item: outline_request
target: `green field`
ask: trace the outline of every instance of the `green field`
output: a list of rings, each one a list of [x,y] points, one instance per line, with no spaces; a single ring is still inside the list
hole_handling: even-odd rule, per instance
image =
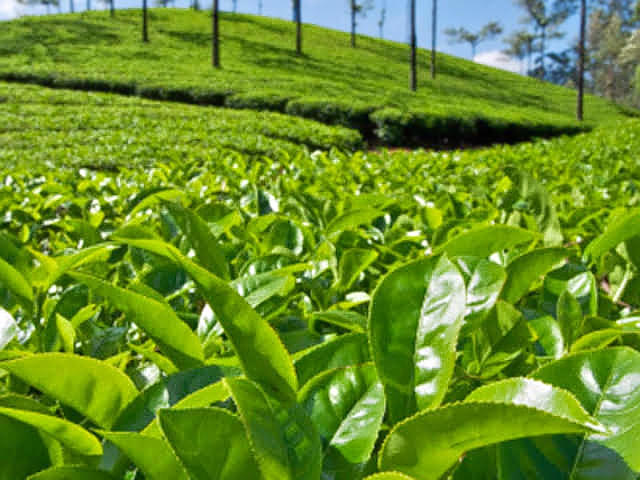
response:
[[[20,20],[2,25],[0,70],[14,81],[0,84],[0,480],[640,480],[640,120],[627,118],[612,104],[590,97],[591,131],[510,145],[452,151],[394,149],[373,144],[363,125],[302,112],[298,106],[357,102],[375,117],[389,115],[401,123],[383,124],[377,142],[417,141],[398,127],[413,129],[418,117],[432,141],[444,134],[466,141],[483,132],[490,139],[522,140],[527,134],[561,133],[577,126],[570,118],[573,92],[442,56],[445,75],[414,97],[403,90],[405,46],[363,38],[356,53],[346,48],[346,35],[306,26],[308,57],[294,59],[281,32],[293,33],[286,22],[225,14],[224,70],[215,73],[207,66],[206,13],[153,10],[152,46],[137,44],[137,12],[118,12],[115,22],[102,13]],[[359,55],[368,56],[358,85],[329,70],[323,59],[332,44],[343,45],[334,61],[338,73]],[[280,112],[258,112],[269,97],[272,108],[319,118],[323,123]],[[455,111],[445,107],[456,92],[465,92]],[[118,90],[122,95],[80,90]],[[17,79],[56,87],[19,84]],[[127,38],[117,49],[110,42]]]
[[[333,127],[309,120],[292,117],[277,113],[199,107],[157,102],[131,97],[48,89],[0,82],[0,164],[5,168],[13,165],[46,164],[53,168],[63,165],[69,165],[103,168],[119,164],[124,165],[148,166],[160,161],[191,159],[205,160],[224,150],[257,155],[274,155],[281,151],[293,155],[303,147],[328,150],[333,147],[348,151],[362,146],[362,137],[358,132],[341,127]]]
[[[429,51],[420,51],[420,89],[416,95],[408,90],[408,49],[406,45],[365,37],[361,38],[357,49],[350,48],[348,34],[304,25],[305,55],[297,58],[294,51],[294,25],[287,21],[244,15],[223,14],[221,23],[223,68],[217,72],[210,65],[210,13],[170,9],[155,9],[150,12],[151,43],[146,45],[140,41],[140,11],[119,11],[113,20],[105,11],[72,15],[25,18],[5,23],[0,34],[0,76],[74,88],[126,92],[154,98],[282,111],[357,128],[370,138],[393,144],[422,143],[490,143],[495,140],[510,141],[554,134],[575,128],[575,91],[479,65],[443,54],[439,55],[440,75],[435,82],[428,78]],[[620,107],[599,98],[589,97],[586,104],[588,127],[626,115]]]

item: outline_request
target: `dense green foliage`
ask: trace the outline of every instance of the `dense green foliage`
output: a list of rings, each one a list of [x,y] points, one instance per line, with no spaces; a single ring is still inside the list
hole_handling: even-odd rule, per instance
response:
[[[0,480],[95,479],[339,479],[406,480],[539,478],[637,480],[639,471],[640,377],[640,201],[639,179],[640,123],[628,120],[581,136],[466,152],[312,152],[279,139],[319,145],[354,141],[353,133],[295,119],[154,103],[4,85],[0,113],[3,117],[0,187]],[[85,151],[76,147],[75,132],[83,126],[97,134]],[[229,121],[229,141],[217,133]],[[123,138],[144,150],[121,148]]]
[[[290,22],[246,15],[222,14],[222,70],[213,70],[210,59],[210,13],[168,9],[150,11],[150,44],[140,41],[140,11],[119,11],[113,20],[105,11],[73,15],[24,18],[3,24],[0,34],[0,78],[71,88],[136,94],[144,97],[232,107],[275,110],[357,128],[368,137],[376,137],[388,144],[463,143],[487,144],[497,140],[512,142],[533,136],[544,136],[579,128],[574,119],[575,91],[486,67],[442,54],[438,60],[439,74],[437,81],[430,80],[428,72],[429,52],[419,51],[419,92],[413,95],[408,88],[408,46],[366,37],[360,39],[357,50],[350,48],[348,34],[305,25],[304,56],[295,56],[295,26]],[[624,113],[615,104],[590,96],[586,103],[588,126],[622,117]]]
[[[362,145],[360,133],[341,127],[331,127],[316,122],[275,113],[194,107],[111,95],[53,90],[0,82],[0,164],[6,167],[15,164],[98,166],[104,168],[115,164],[134,165],[148,165],[158,161],[177,161],[196,158],[205,159],[224,151],[245,153],[255,155],[275,155],[282,152],[292,155],[303,146],[311,148],[353,150]]]

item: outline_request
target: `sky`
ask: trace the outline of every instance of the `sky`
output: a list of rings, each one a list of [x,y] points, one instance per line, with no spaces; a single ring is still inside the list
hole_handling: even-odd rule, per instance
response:
[[[450,44],[444,32],[446,28],[463,26],[472,31],[480,28],[489,21],[497,21],[501,23],[506,34],[522,28],[523,11],[514,5],[514,0],[439,0],[438,50],[464,58],[471,58],[471,49],[467,44],[458,45]],[[369,12],[366,17],[359,20],[358,31],[364,34],[375,36],[379,35],[378,23],[381,5],[386,1],[387,15],[384,34],[386,38],[404,42],[408,40],[407,0],[373,0],[376,8]],[[302,0],[302,9],[303,21],[346,31],[350,28],[348,0]],[[480,44],[474,61],[519,73],[522,66],[517,60],[510,59],[501,52],[505,47],[502,38]],[[430,44],[431,32],[431,0],[417,0],[418,38],[420,46],[426,47]],[[8,19],[27,14],[44,14],[44,7],[27,7],[18,4],[16,0],[0,0],[0,19]],[[263,0],[263,15],[291,19],[291,0]],[[551,44],[551,48],[562,49],[577,36],[577,18],[572,18],[565,26],[567,34],[564,39]],[[237,0],[238,11],[246,13],[257,13],[259,0]],[[131,0],[115,0],[117,8],[129,8],[138,6],[141,1]],[[232,0],[220,0],[221,9],[232,10]],[[174,0],[177,7],[188,6],[189,0]],[[75,0],[76,11],[85,4],[85,0]],[[64,12],[69,10],[68,0],[61,0]],[[201,5],[206,6],[206,0],[201,0]],[[101,5],[98,1],[94,0],[93,5]]]

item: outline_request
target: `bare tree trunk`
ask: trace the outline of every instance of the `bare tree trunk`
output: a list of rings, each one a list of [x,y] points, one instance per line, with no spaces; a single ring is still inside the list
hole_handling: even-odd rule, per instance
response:
[[[432,79],[436,79],[436,59],[437,25],[437,0],[432,0],[433,5],[432,14],[432,37],[431,60],[431,75]]]
[[[258,15],[262,15],[263,13],[263,2],[264,1],[260,0],[258,2]]]
[[[115,0],[110,0],[110,13],[111,17],[114,17],[115,15]]]
[[[410,30],[411,28],[410,36],[411,50],[410,59],[411,65],[410,82],[410,86],[411,90],[415,92],[417,89],[417,45],[416,22],[416,0],[410,0]]]
[[[581,0],[580,25],[579,55],[578,70],[578,87],[577,110],[577,117],[578,121],[584,121],[584,82],[585,72],[586,42],[587,3],[586,0]]]
[[[351,0],[351,45],[354,49],[356,46],[356,27],[357,23],[356,22],[356,0]]]
[[[546,52],[546,26],[541,28],[541,69],[542,79],[544,80],[546,76],[546,64],[545,60]]]
[[[74,13],[75,11],[74,1],[73,0],[69,0],[69,9],[70,13]]]
[[[147,0],[143,0],[142,8],[143,12],[143,16],[142,21],[143,19],[142,28],[142,39],[145,43],[149,42],[148,29],[148,11]]]
[[[86,0],[86,10],[89,11],[90,11],[92,7],[91,4],[91,0]]]
[[[220,68],[219,39],[219,0],[213,0],[213,4],[212,27],[212,63],[215,68]]]
[[[301,0],[295,0],[296,4],[296,52],[298,55],[302,55],[302,33],[301,4]]]

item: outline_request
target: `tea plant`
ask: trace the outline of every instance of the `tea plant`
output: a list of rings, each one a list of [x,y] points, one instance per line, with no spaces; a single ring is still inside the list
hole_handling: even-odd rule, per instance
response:
[[[304,25],[305,49],[303,56],[295,55],[295,24],[278,19],[224,13],[221,17],[222,69],[211,69],[211,13],[162,8],[150,10],[150,44],[140,42],[140,10],[122,10],[113,19],[105,12],[25,18],[5,23],[0,35],[0,78],[57,87],[122,93],[157,99],[258,110],[273,110],[357,129],[385,145],[432,144],[490,144],[496,141],[512,142],[539,136],[549,136],[582,128],[574,119],[575,94],[573,90],[553,85],[543,85],[533,79],[487,67],[439,53],[439,79],[432,81],[426,68],[420,68],[419,89],[414,95],[407,87],[407,45],[362,36],[357,49],[350,48],[347,34],[309,25]],[[636,114],[597,97],[587,96],[586,117],[588,127]],[[429,65],[429,51],[419,50],[418,65]]]
[[[22,149],[25,163],[2,167],[0,194],[0,479],[321,479],[421,480],[487,478],[638,479],[640,408],[640,283],[638,160],[640,125],[628,122],[580,136],[518,146],[449,153],[407,152],[352,153],[273,150],[269,155],[194,150],[183,157],[134,166],[127,151],[115,152],[111,169],[69,167],[63,155],[41,164],[39,150]],[[80,164],[90,164],[91,155],[82,156]]]

